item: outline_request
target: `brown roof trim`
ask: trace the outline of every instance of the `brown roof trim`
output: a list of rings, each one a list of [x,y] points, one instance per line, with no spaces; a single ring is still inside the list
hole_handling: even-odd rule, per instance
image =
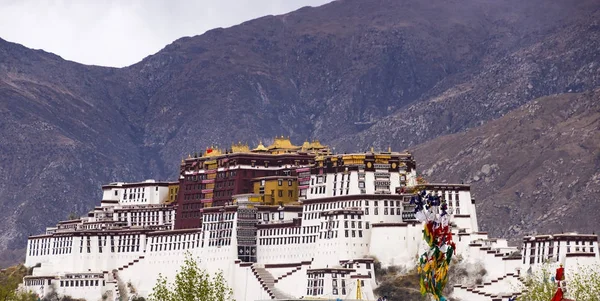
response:
[[[197,233],[201,233],[203,229],[199,228],[188,228],[184,229],[166,230],[160,230],[147,233],[147,236],[157,236],[161,235],[180,234]]]
[[[405,227],[409,224],[402,222],[400,223],[377,223],[371,224],[371,227],[375,228],[376,227]]]
[[[82,222],[82,219],[77,219],[75,220],[59,221],[58,224],[67,224],[78,223]]]
[[[101,200],[101,204],[104,203],[119,203],[119,200]]]
[[[295,176],[264,176],[266,177],[262,177],[252,178],[251,181],[253,182],[263,180],[279,179],[286,180],[296,180],[299,178]]]
[[[338,215],[343,214],[360,215],[364,215],[364,212],[360,209],[337,209],[333,210],[325,211],[320,212],[320,216]]]
[[[502,260],[522,260],[522,257],[520,256],[518,257],[503,257]]]
[[[59,279],[58,276],[35,276],[29,275],[31,276],[24,276],[23,278],[24,280],[37,279]]]
[[[100,236],[123,235],[136,235],[140,234],[153,235],[160,235],[165,234],[169,232],[176,233],[176,231],[186,231],[190,232],[199,231],[199,228],[192,229],[170,230],[142,229],[144,228],[127,228],[125,229],[83,229],[66,232],[55,232],[52,234],[45,234],[29,236],[28,239],[33,239],[54,237],[87,236]]]
[[[254,207],[259,211],[280,212],[278,211],[289,212],[302,212],[303,210],[303,206],[301,205],[285,205],[285,203],[282,207],[281,211],[279,205],[255,205]]]
[[[242,267],[249,267],[253,265],[253,263],[251,262],[243,262],[239,263],[239,266]]]
[[[318,273],[322,272],[325,273],[341,273],[339,272],[348,273],[355,272],[356,270],[357,269],[341,268],[316,268],[314,269],[309,269],[307,270],[307,274],[310,273]]]
[[[288,157],[291,158],[299,158],[314,159],[314,155],[306,153],[291,153],[277,154],[265,153],[243,152],[235,153],[224,154],[217,156],[208,157],[188,158],[185,159],[185,163],[197,161],[200,162],[215,160],[223,159],[227,158],[227,159],[250,158],[254,159],[259,158],[280,158],[280,159]]]
[[[164,206],[152,205],[148,205],[154,207],[146,207],[148,208],[140,207],[142,208],[134,207],[128,207],[128,205],[124,205],[124,207],[118,208],[113,208],[114,212],[144,212],[159,211],[163,211],[174,210],[176,209],[174,205],[175,204],[165,204]]]
[[[225,212],[237,212],[238,206],[236,205],[233,205],[229,206],[222,206],[210,207],[206,207],[199,210],[205,214],[208,213],[217,213],[222,211]]]
[[[102,187],[103,191],[106,188],[126,188],[124,189],[151,186],[155,186],[168,187],[171,183],[171,185],[175,183],[176,182],[165,182],[162,181],[158,182],[148,182],[128,183],[122,183],[122,185],[112,184],[103,185]]]
[[[39,235],[33,235],[28,237],[28,239],[33,239],[44,238],[48,238],[53,237],[53,234],[41,234]]]
[[[354,200],[409,200],[412,194],[404,194],[400,195],[396,194],[360,194],[358,195],[346,195],[330,197],[313,199],[303,200],[303,204],[307,204],[324,203],[341,201]]]
[[[264,264],[264,267],[267,268],[293,268],[298,267],[302,265],[301,261],[300,263],[288,263],[270,264]]]
[[[470,214],[455,214],[454,217],[457,218],[470,218]]]
[[[581,253],[568,253],[567,252],[566,257],[596,257],[596,254],[594,253],[583,253],[579,252]]]
[[[371,277],[367,275],[351,275],[350,278],[353,279],[371,279]]]
[[[372,258],[360,258],[358,259],[345,260],[341,260],[338,262],[343,263],[370,263],[374,262],[374,259]]]
[[[273,229],[280,228],[297,227],[301,227],[301,221],[299,218],[295,218],[291,221],[286,221],[279,223],[259,224],[255,225],[257,229]]]
[[[523,237],[523,243],[537,242],[556,241],[591,241],[593,242],[598,241],[598,235],[592,234],[556,234],[552,235],[548,235],[528,236]]]
[[[470,185],[466,184],[455,184],[435,183],[429,183],[422,185],[428,190],[453,190],[466,191],[470,191]]]

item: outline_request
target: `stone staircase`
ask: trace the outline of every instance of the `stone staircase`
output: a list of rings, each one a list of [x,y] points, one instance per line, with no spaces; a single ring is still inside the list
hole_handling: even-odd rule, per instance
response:
[[[496,294],[489,292],[491,286],[504,280],[509,278],[513,278],[517,280],[521,283],[524,283],[525,279],[517,273],[509,273],[498,278],[473,287],[465,285],[455,285],[453,289],[462,291],[462,292],[473,296],[467,300],[483,300],[500,301],[507,300],[511,297],[516,297],[520,296],[523,292],[519,292],[510,294]]]
[[[285,293],[274,286],[275,280],[271,273],[266,270],[262,264],[253,264],[251,268],[253,273],[263,288],[269,295],[273,299],[293,299],[295,298]]]
[[[109,279],[106,283],[106,286],[112,289],[112,295],[113,296],[108,299],[112,301],[112,300],[117,301],[121,299],[121,293],[118,286],[118,280],[119,282],[118,273],[120,271],[122,271],[132,266],[136,263],[137,263],[143,259],[144,259],[144,256],[142,255],[130,262],[122,266],[112,270],[110,274],[111,277]],[[107,270],[103,273],[108,274]]]
[[[104,273],[106,276],[110,275],[110,277],[105,277],[106,281],[107,292],[110,292],[107,300],[114,301],[119,301],[120,299],[120,294],[118,286],[118,283],[116,275],[116,270],[114,270],[109,274],[106,270]]]
[[[275,278],[274,283],[277,283],[283,279],[289,276],[290,276],[296,272],[301,270],[302,269],[302,265],[300,265],[291,270],[292,271],[287,272],[276,279]]]
[[[143,256],[139,256],[136,260],[135,258],[132,262],[127,263],[127,264],[122,266],[117,269],[120,271],[121,271],[128,268],[129,267],[133,265],[141,260],[145,258],[145,256],[141,255]]]

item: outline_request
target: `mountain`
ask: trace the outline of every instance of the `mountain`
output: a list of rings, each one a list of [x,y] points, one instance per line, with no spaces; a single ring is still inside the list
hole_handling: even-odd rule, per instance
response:
[[[122,98],[131,91],[125,81],[115,76],[116,69],[91,67],[65,61],[59,57],[42,51],[34,51],[21,46],[0,40],[0,156],[0,213],[0,245],[3,249],[23,248],[27,235],[39,232],[59,219],[64,218],[71,212],[83,213],[98,201],[100,185],[117,178],[134,179],[147,174],[146,161],[136,140],[136,130],[131,125],[129,115],[138,110],[134,103]]]
[[[415,147],[414,154],[426,179],[433,182],[454,182],[471,184],[475,197],[480,225],[494,235],[508,238],[518,237],[524,233],[533,234],[539,233],[580,231],[600,233],[600,225],[596,221],[600,213],[600,204],[596,200],[600,191],[600,88],[589,92],[561,94],[539,98],[532,101],[498,119],[461,133],[443,136]]]
[[[285,15],[264,17],[225,29],[215,29],[198,36],[181,38],[138,63],[125,68],[87,66],[64,60],[53,54],[0,40],[0,177],[0,249],[23,249],[28,234],[37,233],[72,212],[82,214],[95,205],[100,197],[100,185],[113,181],[139,181],[147,178],[176,179],[178,160],[213,143],[227,147],[232,141],[267,142],[275,135],[290,135],[296,143],[315,138],[336,147],[337,151],[361,151],[369,147],[405,149],[442,137],[474,129],[504,116],[537,98],[558,93],[577,93],[594,89],[600,82],[600,57],[598,44],[600,3],[590,0],[572,2],[554,1],[435,0],[423,2],[404,0],[341,0],[316,8],[307,7]],[[491,218],[485,227],[497,227],[502,220]],[[430,168],[435,160],[425,156],[423,167]],[[525,157],[533,160],[539,153],[526,153]]]
[[[600,11],[597,6],[588,9],[588,14],[578,14],[574,11],[562,12],[574,18],[559,25],[545,25],[534,17],[540,17],[547,21],[562,20],[561,14],[551,9],[544,8],[535,12],[531,11],[524,14],[525,19],[506,24],[506,20],[493,22],[499,28],[498,33],[490,33],[483,47],[473,47],[484,52],[470,70],[449,75],[438,82],[411,105],[388,115],[357,135],[338,138],[334,143],[347,149],[366,149],[372,145],[383,149],[389,145],[395,148],[412,146],[429,140],[434,137],[459,132],[500,117],[531,100],[546,95],[587,91],[600,85]],[[529,6],[523,8],[515,4],[520,10],[535,9],[538,3],[528,2]],[[587,16],[582,19],[575,16]]]

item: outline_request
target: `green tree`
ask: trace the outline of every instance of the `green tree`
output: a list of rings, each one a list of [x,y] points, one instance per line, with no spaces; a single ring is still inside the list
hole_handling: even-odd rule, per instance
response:
[[[0,301],[33,301],[37,300],[36,296],[32,293],[27,292],[17,291],[18,286],[22,281],[23,277],[27,274],[27,269],[23,264],[16,266],[8,268],[2,272],[0,272]]]
[[[149,300],[162,301],[226,301],[233,300],[233,293],[232,289],[228,287],[221,271],[219,271],[213,278],[205,271],[199,268],[197,263],[192,256],[188,251],[184,264],[176,275],[174,283],[169,283],[167,279],[160,274],[159,277],[151,295]]]
[[[600,295],[600,264],[593,265],[577,266],[576,273],[565,273],[565,278],[566,288],[565,297],[579,301],[596,301]],[[546,264],[535,273],[526,278],[524,285],[524,293],[516,300],[523,301],[547,301],[552,299],[557,289],[556,283],[553,279],[555,272]]]

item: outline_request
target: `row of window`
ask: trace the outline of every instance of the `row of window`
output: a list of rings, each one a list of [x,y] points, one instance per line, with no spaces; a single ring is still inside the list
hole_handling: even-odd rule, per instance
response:
[[[102,253],[104,249],[110,249],[110,253],[118,252],[116,253],[129,252],[140,252],[140,235],[127,235],[125,236],[99,236],[98,252]],[[88,236],[86,240],[87,253],[91,253],[90,237]],[[80,248],[80,252],[82,252],[83,240],[81,240]]]
[[[330,220],[325,222],[321,222],[321,230],[326,229],[335,229],[339,228],[340,224],[340,220]],[[348,229],[349,228],[353,229],[357,228],[358,229],[362,229],[362,221],[351,221],[345,220],[344,223],[344,228]],[[367,220],[365,223],[365,229],[369,229],[369,223]]]
[[[201,246],[201,239],[197,239],[196,241],[178,242],[167,243],[161,244],[154,244],[150,245],[150,252],[159,251],[166,251],[177,250],[188,249],[196,247],[204,247],[203,243],[203,241]]]
[[[196,181],[208,179],[208,174],[210,173],[204,173],[200,174],[194,175],[189,175],[185,176],[185,180],[194,182]],[[222,179],[231,178],[235,178],[237,174],[237,171],[226,171],[224,172],[217,172],[216,174],[216,178]],[[216,167],[216,165],[212,166],[213,164],[209,165],[205,165],[205,169],[215,169],[211,167]],[[185,170],[188,171],[192,171],[189,169]],[[196,171],[198,171],[198,168],[196,168]],[[229,165],[228,163],[227,166]]]
[[[184,200],[188,201],[191,200],[200,200],[206,198],[206,194],[202,193],[194,193],[192,194],[184,194]]]
[[[356,200],[354,201],[330,202],[326,203],[312,204],[305,206],[306,211],[325,211],[333,209],[340,209],[354,207],[362,207],[363,203],[363,200]],[[394,202],[398,208],[403,203],[400,201],[384,200],[383,203],[384,206],[394,206]],[[364,205],[365,207],[370,205],[370,202],[368,200],[364,200]],[[380,201],[373,201],[373,205],[376,207],[378,206]]]
[[[206,222],[212,222],[224,220],[233,220],[235,216],[235,213],[218,213],[214,214],[204,214],[203,217],[203,221]]]
[[[297,234],[313,234],[319,232],[319,226],[307,226],[303,227],[289,227],[283,228],[267,229],[263,229],[259,230],[259,236],[263,237],[266,236],[272,236],[283,235],[285,236]]]
[[[529,264],[542,263],[545,259],[549,259],[554,258],[554,249],[555,245],[554,242],[542,242],[540,245],[531,243],[529,250]],[[585,248],[585,242],[581,242],[581,247],[579,247],[579,241],[576,241],[573,248],[575,252],[586,252],[587,249],[589,252],[594,253],[593,241],[589,241],[589,248]],[[557,261],[560,257],[560,249],[565,246],[558,243],[556,250],[557,250],[556,257]],[[571,242],[567,240],[566,245],[566,252],[569,253],[571,252]],[[523,262],[525,265],[527,256],[523,256]],[[546,254],[546,246],[548,246],[548,254]]]
[[[231,239],[229,238],[220,238],[216,239],[213,239],[209,240],[209,246],[226,246],[231,245]]]
[[[283,237],[267,238],[263,238],[259,239],[260,245],[276,245],[299,244],[312,243],[316,242],[317,236],[293,236],[291,237]]]
[[[215,230],[232,229],[233,227],[233,222],[231,221],[227,222],[215,223],[205,223],[204,222],[203,227],[205,231],[210,230]]]
[[[51,254],[51,245],[50,243],[51,239],[49,238],[45,238],[41,239],[37,239],[29,240],[30,244],[29,249],[29,255],[32,256],[38,256],[47,255]]]
[[[162,216],[163,224],[172,222],[173,210],[161,210],[159,211],[136,211],[118,212],[114,213],[117,215],[117,220],[121,222],[127,222],[131,221],[132,226],[158,225],[160,224],[160,219]]]
[[[170,235],[152,236],[150,239],[150,243],[153,244],[159,243],[174,242],[190,241],[194,241],[200,238],[200,234],[198,233],[193,233],[195,234],[190,234]]]
[[[99,280],[61,280],[60,283],[60,287],[80,287],[95,286],[99,286]],[[102,280],[102,281],[102,286],[104,286],[106,281]]]
[[[48,286],[49,285],[51,284],[51,280],[49,279],[47,279],[47,281],[43,279],[32,279],[28,280],[25,280],[24,285],[27,286],[37,286],[46,285],[46,282]]]

